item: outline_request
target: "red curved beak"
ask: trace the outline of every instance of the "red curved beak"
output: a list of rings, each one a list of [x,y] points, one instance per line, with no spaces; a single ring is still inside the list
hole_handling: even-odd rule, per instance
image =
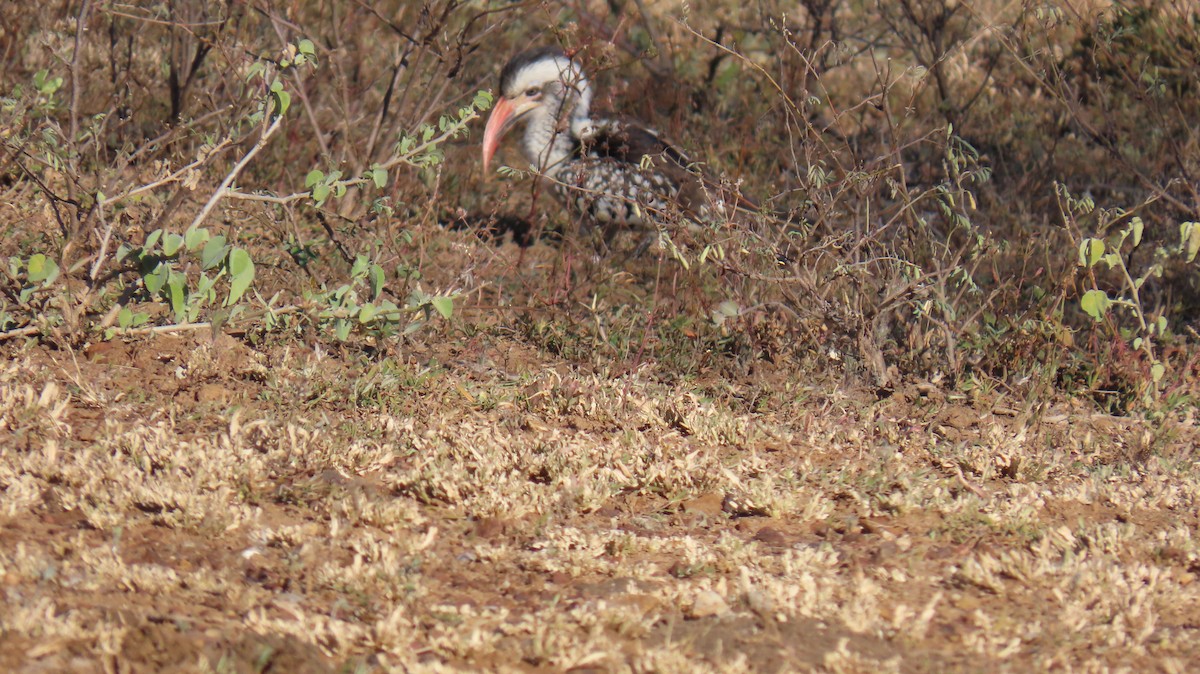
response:
[[[514,113],[516,108],[508,98],[500,97],[497,103],[490,114],[484,132],[482,147],[483,171],[486,178],[489,174],[489,166],[501,140],[515,121]]]

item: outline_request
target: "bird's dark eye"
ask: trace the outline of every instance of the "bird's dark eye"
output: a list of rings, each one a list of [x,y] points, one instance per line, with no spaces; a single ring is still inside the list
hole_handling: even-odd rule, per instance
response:
[[[528,97],[535,97],[541,95],[541,89],[535,87],[531,87],[525,91],[525,95]]]

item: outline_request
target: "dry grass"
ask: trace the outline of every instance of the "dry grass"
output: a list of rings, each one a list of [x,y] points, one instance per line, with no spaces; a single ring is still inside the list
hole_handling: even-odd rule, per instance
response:
[[[207,671],[436,671],[487,668],[503,671],[1018,671],[1183,671],[1196,657],[1200,554],[1194,536],[1200,480],[1188,454],[1197,439],[1193,424],[1110,418],[1057,401],[1036,417],[1011,416],[1004,398],[968,403],[908,389],[883,399],[837,385],[808,385],[777,371],[791,397],[749,407],[738,392],[754,380],[724,379],[725,395],[704,395],[705,382],[667,384],[653,366],[617,376],[556,358],[512,337],[479,338],[462,350],[418,342],[406,358],[371,364],[283,345],[253,350],[229,339],[167,337],[129,344],[103,344],[69,355],[36,347],[13,350],[0,382],[0,486],[4,491],[0,577],[5,593],[0,660],[8,670]],[[762,516],[732,517],[728,497],[754,503]],[[368,367],[370,395],[346,372]]]

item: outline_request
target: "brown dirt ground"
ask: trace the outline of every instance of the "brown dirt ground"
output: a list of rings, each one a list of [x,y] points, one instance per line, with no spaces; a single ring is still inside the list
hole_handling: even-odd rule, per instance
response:
[[[1067,400],[1033,407],[913,385],[884,396],[835,384],[807,384],[782,366],[754,380],[672,380],[648,364],[632,372],[591,371],[547,354],[511,335],[482,335],[463,342],[432,337],[390,361],[291,341],[259,346],[227,336],[183,333],[58,350],[43,343],[7,344],[0,387],[0,670],[19,672],[324,672],[329,671],[706,672],[1186,671],[1200,661],[1200,573],[1192,416],[1161,422],[1096,415]],[[744,395],[772,375],[773,398]]]

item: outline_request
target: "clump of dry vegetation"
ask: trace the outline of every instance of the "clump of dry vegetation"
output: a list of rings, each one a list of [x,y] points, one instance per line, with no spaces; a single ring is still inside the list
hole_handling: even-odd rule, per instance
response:
[[[1196,325],[1200,212],[1200,12],[1185,0],[1021,2],[947,0],[657,3],[329,2],[292,4],[175,2],[150,7],[72,0],[38,12],[0,6],[0,350],[0,665],[7,671],[1107,671],[1183,671],[1200,658]],[[649,121],[705,162],[709,171],[764,206],[759,217],[665,228],[646,255],[632,255],[641,232],[601,250],[519,172],[483,181],[476,136],[501,63],[529,43],[557,43],[574,51],[600,86],[597,105]]]

